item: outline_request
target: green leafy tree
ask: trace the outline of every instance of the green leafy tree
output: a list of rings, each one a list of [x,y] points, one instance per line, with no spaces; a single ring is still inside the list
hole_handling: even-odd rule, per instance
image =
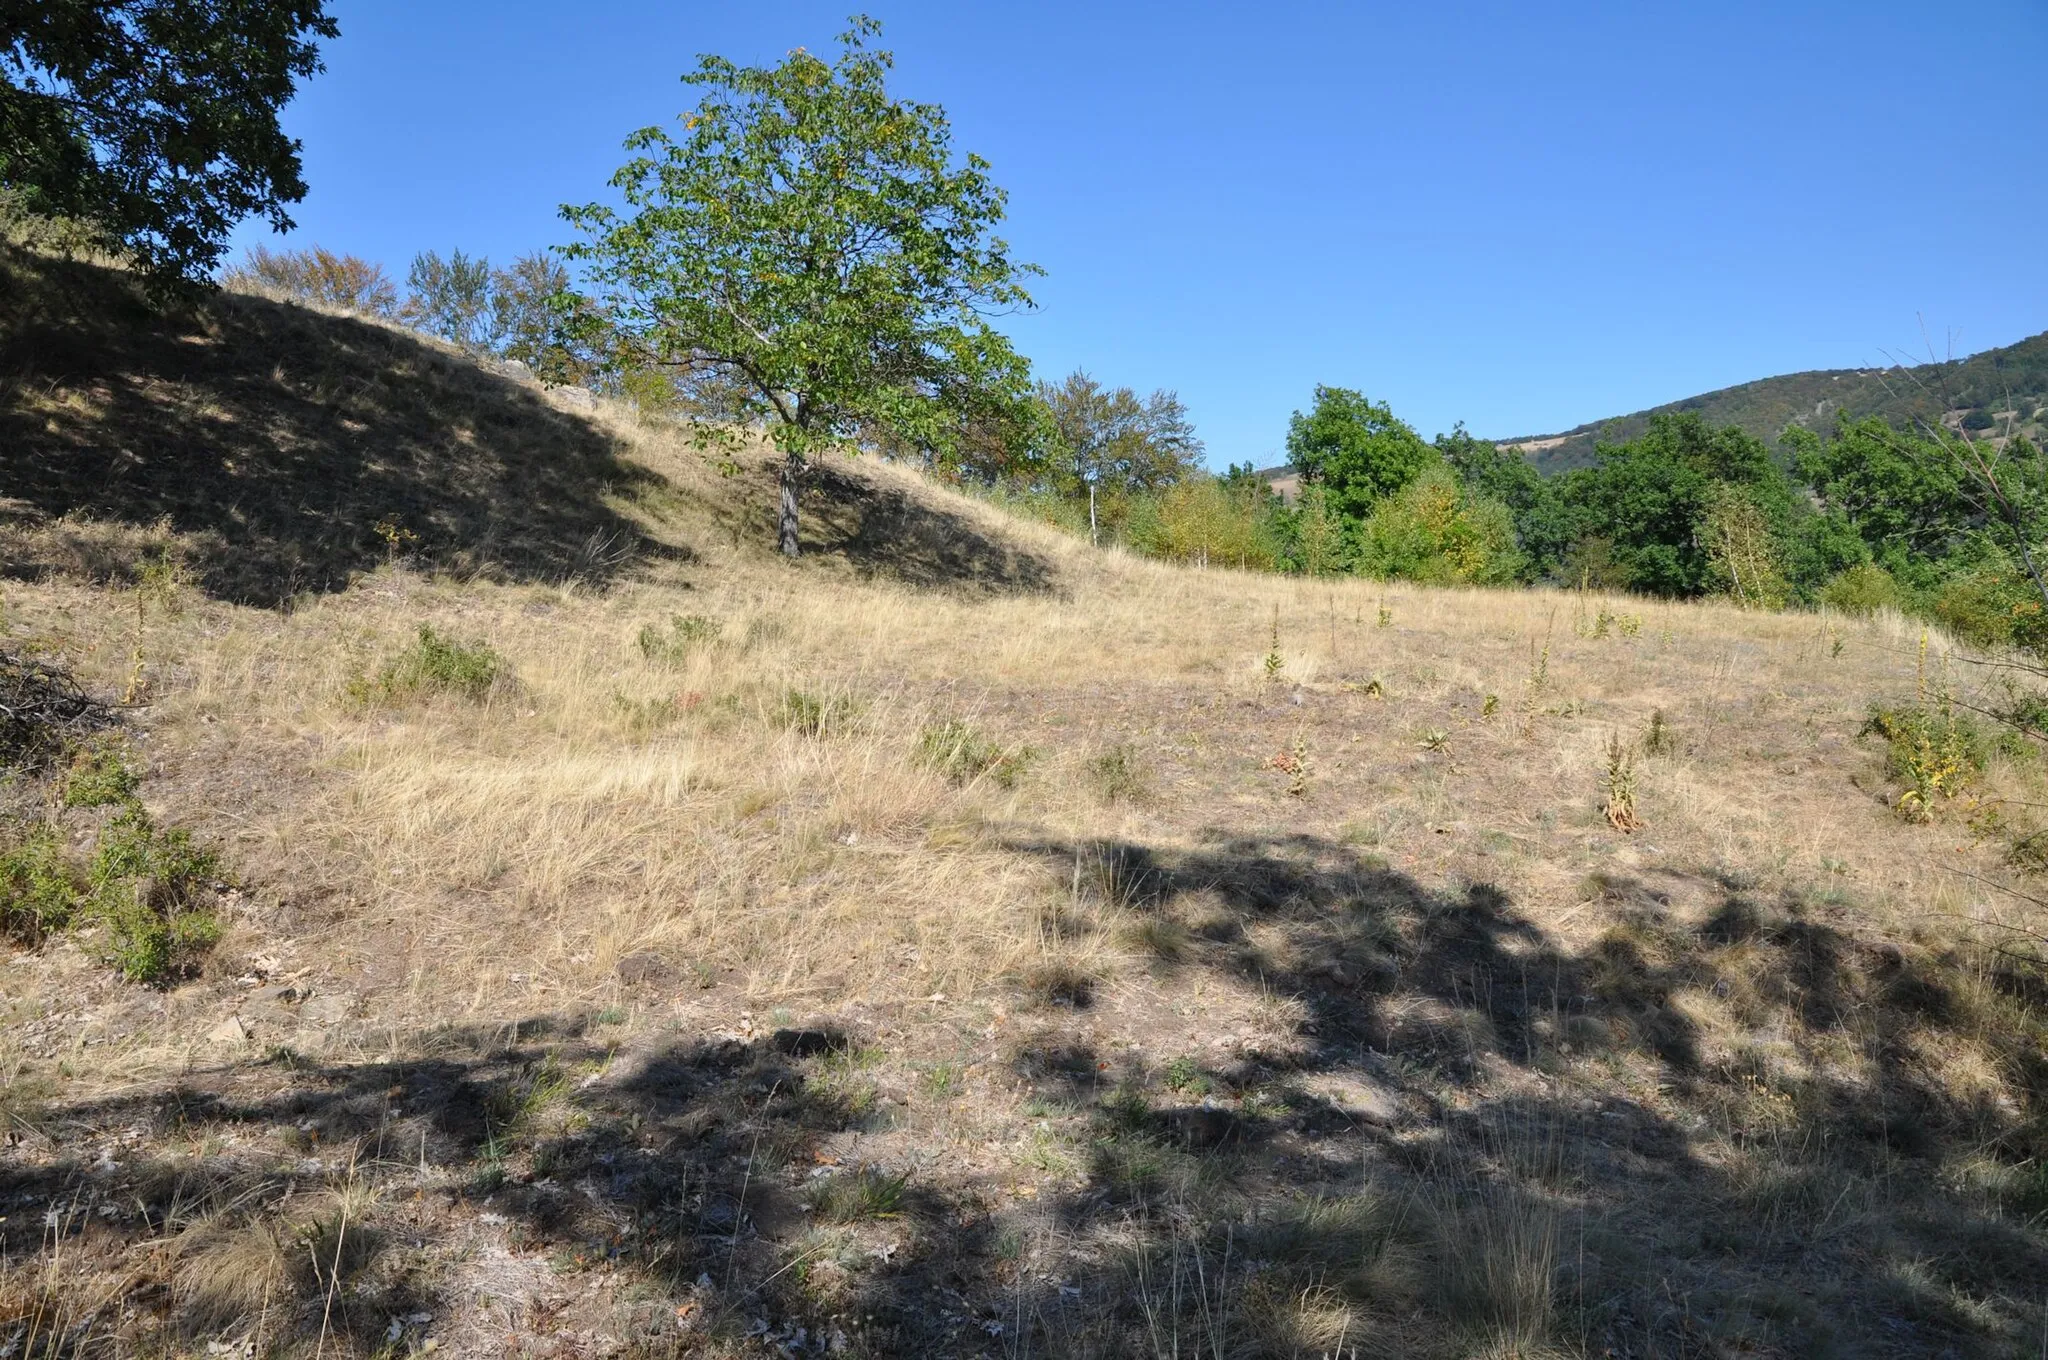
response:
[[[1301,570],[1313,578],[1341,573],[1345,565],[1345,521],[1332,509],[1327,489],[1319,482],[1309,482],[1303,486],[1294,520],[1296,555]]]
[[[1439,435],[1434,444],[1439,455],[1472,494],[1506,505],[1512,517],[1517,541],[1529,577],[1557,575],[1567,551],[1584,535],[1581,517],[1559,492],[1559,482],[1544,477],[1528,459],[1515,450],[1503,450],[1490,441],[1476,439],[1459,424],[1450,435]]]
[[[1791,485],[1762,442],[1733,426],[1712,430],[1694,413],[1653,415],[1643,436],[1621,445],[1601,445],[1599,465],[1567,475],[1558,493],[1579,508],[1585,533],[1605,539],[1633,589],[1666,596],[1694,597],[1714,588],[1706,538],[1702,530],[1722,483],[1744,491],[1775,537],[1789,535],[1796,512]]]
[[[401,314],[405,320],[474,354],[496,349],[500,338],[497,310],[494,306],[494,276],[487,257],[471,258],[458,249],[445,259],[432,250],[415,255],[407,278],[410,295]]]
[[[0,0],[0,186],[22,195],[33,212],[88,219],[130,255],[160,289],[205,278],[219,259],[231,227],[248,216],[261,215],[280,232],[294,225],[284,207],[305,197],[298,143],[282,133],[277,117],[301,81],[321,69],[316,40],[339,34],[322,0]]]
[[[1927,587],[1939,575],[1939,563],[1954,551],[1961,536],[1969,531],[1974,509],[1964,502],[1958,466],[1927,441],[1900,432],[1880,417],[1854,421],[1843,415],[1828,439],[1794,426],[1785,433],[1795,467],[1827,513],[1847,523],[1868,547],[1868,554],[1895,576]]]
[[[562,385],[580,384],[594,375],[594,358],[576,345],[570,320],[588,313],[590,304],[574,293],[567,268],[551,252],[541,251],[519,256],[508,270],[494,271],[491,300],[494,330],[505,357],[525,363],[547,382]]]
[[[657,127],[636,132],[625,145],[636,154],[612,179],[626,210],[597,203],[562,210],[585,238],[564,250],[594,289],[597,307],[584,329],[602,328],[611,365],[729,378],[742,415],[765,423],[782,455],[778,542],[782,553],[798,554],[798,496],[810,457],[878,429],[939,465],[951,463],[976,425],[1028,422],[1029,368],[987,318],[1031,303],[1021,281],[1030,272],[993,233],[1007,199],[978,156],[956,163],[945,115],[936,105],[892,100],[884,86],[892,57],[865,46],[880,24],[856,16],[834,63],[797,49],[772,68],[752,68],[707,55],[684,80],[702,93],[677,138]]]
[[[1327,487],[1333,506],[1342,515],[1357,517],[1368,515],[1379,501],[1401,490],[1438,457],[1410,426],[1395,418],[1387,405],[1372,402],[1355,390],[1317,385],[1310,413],[1294,412],[1285,442],[1291,463],[1307,479],[1319,480]]]
[[[1131,388],[1108,389],[1084,371],[1076,370],[1061,383],[1041,382],[1036,391],[1053,435],[1051,474],[1063,493],[1074,494],[1092,482],[1104,490],[1119,492],[1153,491],[1177,482],[1197,468],[1203,448],[1178,394],[1162,389],[1141,400]]]
[[[1522,570],[1509,511],[1499,502],[1472,495],[1446,467],[1428,468],[1398,492],[1379,502],[1359,530],[1359,568],[1368,576],[1443,584],[1507,584]]]

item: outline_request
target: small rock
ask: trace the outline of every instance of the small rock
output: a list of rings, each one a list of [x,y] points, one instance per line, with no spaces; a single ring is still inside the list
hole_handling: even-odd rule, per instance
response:
[[[355,1007],[356,999],[352,993],[320,993],[310,997],[301,1004],[299,1013],[303,1021],[314,1024],[330,1025],[347,1019]]]
[[[237,1016],[229,1016],[207,1034],[208,1041],[219,1044],[242,1044],[249,1040],[251,1032],[246,1024]]]

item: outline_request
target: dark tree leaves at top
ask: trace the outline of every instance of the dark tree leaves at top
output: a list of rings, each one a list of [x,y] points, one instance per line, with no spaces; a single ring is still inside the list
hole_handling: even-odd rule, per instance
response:
[[[791,557],[798,553],[797,499],[808,458],[824,449],[876,438],[944,467],[994,425],[1025,439],[1031,427],[1028,367],[987,318],[1032,304],[1020,281],[1036,270],[1011,260],[1006,242],[992,234],[1007,200],[978,156],[955,162],[945,113],[934,105],[893,100],[884,88],[892,57],[865,45],[880,25],[857,16],[832,64],[798,48],[772,68],[749,68],[709,55],[683,80],[701,91],[678,136],[650,127],[626,140],[635,156],[612,178],[626,209],[596,203],[562,210],[586,239],[565,249],[597,296],[589,317],[619,369],[652,368],[731,381],[744,419],[764,422],[783,456],[778,547]]]
[[[204,277],[220,257],[228,232],[245,217],[262,214],[278,231],[293,225],[283,206],[304,198],[298,143],[281,132],[277,117],[301,81],[321,69],[315,39],[338,36],[321,0],[0,0],[0,183],[34,213],[83,219],[96,225],[160,286]]]

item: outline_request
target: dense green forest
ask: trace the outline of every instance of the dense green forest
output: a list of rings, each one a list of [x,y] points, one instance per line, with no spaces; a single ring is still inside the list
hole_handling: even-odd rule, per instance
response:
[[[2039,545],[2048,474],[2037,445],[2008,417],[1989,429],[1928,423],[1915,428],[1878,416],[1839,412],[1825,429],[1787,428],[1776,449],[1736,424],[1716,426],[1696,412],[1656,412],[1633,439],[1597,443],[1590,464],[1548,475],[1517,450],[1457,430],[1427,442],[1388,408],[1348,389],[1318,387],[1310,410],[1291,420],[1286,446],[1302,490],[1286,502],[1246,465],[1214,478],[1193,470],[1143,484],[1108,470],[1095,476],[1094,523],[1077,479],[1007,478],[993,494],[1044,518],[1154,556],[1321,575],[1353,574],[1445,584],[1553,583],[1676,598],[1722,596],[1759,609],[1822,604],[1859,612],[1889,605],[1938,620],[1971,641],[2038,646],[2048,641],[2029,556]],[[1041,388],[1040,399],[1057,409],[1072,386]],[[1134,462],[1145,437],[1141,429],[1124,433]],[[1153,396],[1152,407],[1179,408],[1169,392]]]

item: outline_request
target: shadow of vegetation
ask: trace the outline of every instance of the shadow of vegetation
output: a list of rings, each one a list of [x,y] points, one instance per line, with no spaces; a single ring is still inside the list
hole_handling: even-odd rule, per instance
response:
[[[860,575],[924,589],[951,589],[992,594],[1042,593],[1054,589],[1055,574],[1050,562],[938,503],[859,475],[823,460],[811,468],[805,498],[804,549],[842,560]]]
[[[134,570],[118,545],[77,529],[81,519],[143,527],[168,522],[204,590],[221,599],[268,606],[300,593],[333,591],[397,553],[437,571],[554,583],[572,577],[603,584],[650,554],[688,551],[654,542],[608,503],[653,481],[596,425],[554,408],[536,391],[394,329],[248,296],[220,293],[179,316],[151,312],[127,274],[0,245],[0,443],[8,452],[0,522],[41,534],[10,551],[6,570],[18,576],[68,569],[117,578]]]
[[[1007,1077],[1030,1135],[1009,1162],[1045,1172],[1051,1191],[1017,1198],[1001,1165],[946,1173],[886,1139],[912,1115],[913,1097],[884,1089],[888,1056],[858,1033],[823,1027],[745,1039],[681,1037],[619,1053],[593,1017],[538,1017],[508,1030],[437,1031],[400,1061],[323,1062],[282,1052],[100,1102],[49,1101],[25,1114],[0,1166],[5,1259],[30,1264],[60,1239],[75,1262],[156,1242],[132,1292],[143,1319],[188,1338],[232,1312],[205,1296],[181,1240],[270,1219],[321,1245],[344,1177],[379,1186],[358,1208],[381,1236],[342,1265],[331,1305],[318,1268],[293,1275],[269,1317],[277,1343],[331,1331],[361,1354],[402,1337],[451,1335],[467,1305],[418,1262],[496,1222],[532,1290],[500,1323],[542,1345],[620,1334],[632,1354],[1053,1356],[1582,1353],[1624,1356],[2005,1354],[2032,1342],[2048,1260],[2040,1223],[2048,1182],[1972,1191],[1960,1179],[1971,1165],[2025,1172],[2048,1152],[2037,1109],[2048,1082],[2035,980],[1858,940],[1806,904],[1729,898],[1702,926],[1679,921],[1658,889],[1623,875],[1596,880],[1615,923],[1587,947],[1567,948],[1485,884],[1445,896],[1334,843],[1302,836],[1218,841],[1187,853],[1130,843],[1019,839],[1011,848],[1134,919],[1186,918],[1160,968],[1254,981],[1293,1008],[1295,1035],[1216,1064],[1156,1066],[1080,1026],[1049,1026],[1009,1050]],[[1966,1039],[2005,1063],[2006,1097],[1963,1098],[1929,1057]],[[1736,1028],[1703,1019],[1700,997],[1715,998]],[[160,1149],[131,1156],[133,1129]]]

